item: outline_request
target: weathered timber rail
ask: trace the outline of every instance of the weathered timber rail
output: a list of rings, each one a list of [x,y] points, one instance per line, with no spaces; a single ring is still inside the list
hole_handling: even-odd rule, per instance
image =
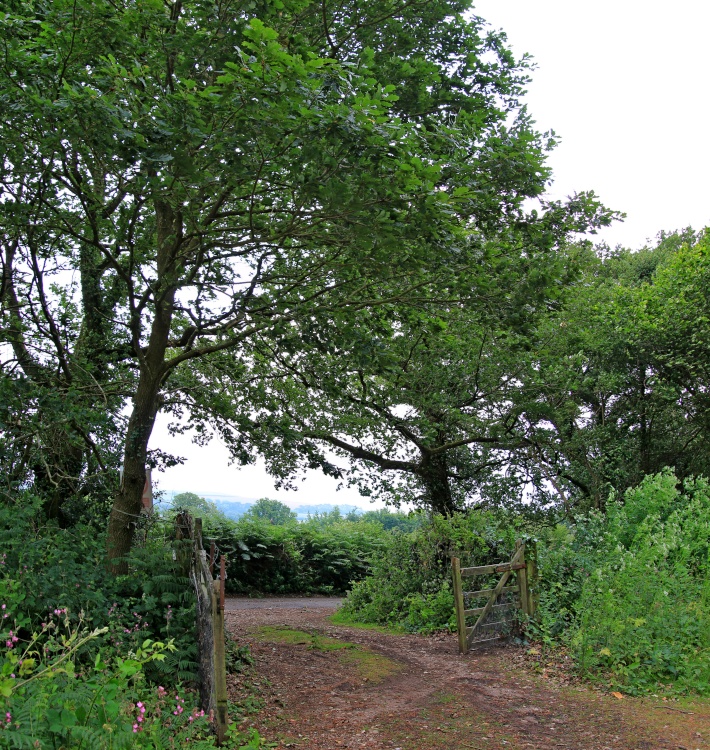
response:
[[[510,632],[514,626],[516,611],[532,617],[536,609],[535,586],[537,575],[534,543],[518,541],[515,552],[510,561],[471,567],[461,567],[459,557],[452,557],[452,569],[459,649],[460,653],[467,653],[470,648],[489,642],[499,640]],[[494,587],[464,592],[463,579],[468,578],[499,575],[503,574]],[[466,602],[481,602],[485,600],[485,604],[466,608]],[[511,576],[515,576],[515,584],[507,585]],[[476,618],[472,625],[467,625],[467,618]],[[497,619],[489,619],[493,614]]]

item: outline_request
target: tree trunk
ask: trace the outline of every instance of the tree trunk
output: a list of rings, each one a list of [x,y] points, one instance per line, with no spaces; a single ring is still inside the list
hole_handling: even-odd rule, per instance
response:
[[[123,479],[114,501],[108,524],[107,548],[110,570],[116,574],[125,574],[127,569],[126,555],[130,552],[137,520],[142,508],[141,500],[145,482],[145,473],[148,444],[158,409],[159,394],[162,378],[142,371],[133,404],[133,408],[129,421],[124,447]]]
[[[155,200],[158,245],[157,267],[158,279],[154,293],[155,311],[147,347],[142,349],[137,336],[133,343],[140,362],[140,374],[124,445],[123,480],[115,499],[109,519],[107,539],[107,552],[110,570],[115,574],[125,574],[128,569],[126,557],[131,549],[137,520],[141,511],[141,499],[145,482],[145,473],[148,445],[160,403],[160,392],[168,373],[165,360],[174,309],[176,284],[174,259],[180,245],[182,221],[180,214],[163,201]]]
[[[427,456],[422,460],[418,474],[425,489],[428,504],[432,511],[448,517],[452,516],[460,510],[456,505],[453,498],[449,481],[447,461],[445,453],[432,456]]]

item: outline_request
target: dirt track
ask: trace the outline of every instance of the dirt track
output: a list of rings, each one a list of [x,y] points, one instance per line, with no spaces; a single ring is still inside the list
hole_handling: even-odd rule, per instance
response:
[[[394,635],[331,624],[328,619],[335,606],[325,607],[322,601],[291,599],[289,607],[275,606],[264,598],[262,606],[228,607],[227,628],[239,644],[248,643],[256,661],[252,675],[230,676],[231,698],[253,700],[255,688],[265,703],[245,719],[244,726],[253,725],[278,748],[297,747],[306,750],[334,750],[338,748],[369,748],[385,750],[520,750],[558,748],[588,750],[693,750],[710,748],[710,703],[665,703],[657,699],[617,698],[568,681],[565,671],[539,667],[523,648],[505,647],[459,657],[454,636]]]
[[[262,610],[281,609],[327,609],[331,614],[343,599],[332,597],[280,597],[258,598],[230,597],[225,600],[225,612],[258,609]]]

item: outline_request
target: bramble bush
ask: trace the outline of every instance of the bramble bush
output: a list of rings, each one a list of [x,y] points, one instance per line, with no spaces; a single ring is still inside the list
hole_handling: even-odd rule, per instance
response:
[[[164,660],[175,647],[170,643],[155,642],[147,639],[124,657],[116,655],[105,661],[100,647],[91,663],[80,664],[79,654],[87,644],[100,643],[108,628],[88,630],[79,625],[73,628],[67,611],[59,608],[25,643],[4,625],[4,650],[0,652],[0,700],[3,715],[0,721],[0,749],[69,747],[96,750],[139,748],[147,750],[163,750],[182,747],[186,744],[195,749],[216,747],[210,724],[211,718],[196,706],[197,694],[178,685],[170,689],[147,682],[144,672],[146,666]],[[258,750],[266,746],[254,730],[248,736],[232,727],[229,747],[245,750]],[[4,604],[3,621],[17,621]]]

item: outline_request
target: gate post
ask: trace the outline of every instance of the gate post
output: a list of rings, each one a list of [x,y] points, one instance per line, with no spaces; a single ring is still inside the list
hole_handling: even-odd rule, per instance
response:
[[[224,621],[223,594],[221,588],[222,581],[216,579],[213,583],[212,599],[214,638],[214,658],[215,678],[214,682],[216,714],[215,719],[217,746],[221,747],[225,741],[227,726],[227,698]]]
[[[215,708],[214,683],[214,657],[213,592],[212,578],[207,567],[207,563],[205,553],[202,547],[202,519],[196,518],[194,522],[195,528],[192,562],[190,575],[196,594],[196,615],[199,683],[201,708],[208,713],[213,713]]]
[[[531,617],[535,615],[539,598],[538,584],[537,555],[537,547],[535,541],[529,541],[527,544],[526,566],[527,592],[527,613]]]
[[[516,540],[516,551],[522,547],[522,558],[520,562],[526,565],[526,567],[516,571],[516,576],[519,590],[520,606],[523,614],[530,616],[531,614],[529,607],[529,597],[526,553],[527,553],[526,543],[522,540]]]
[[[453,589],[454,596],[458,635],[459,653],[464,654],[468,652],[464,607],[464,602],[462,582],[460,567],[460,561],[458,557],[452,557]]]

